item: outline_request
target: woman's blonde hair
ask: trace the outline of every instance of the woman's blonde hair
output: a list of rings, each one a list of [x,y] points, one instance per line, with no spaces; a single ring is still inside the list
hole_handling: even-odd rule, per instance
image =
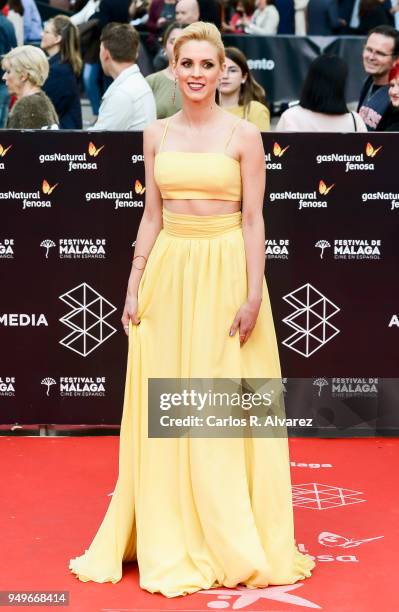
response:
[[[80,51],[80,46],[79,31],[68,16],[64,15],[56,15],[47,22],[53,26],[56,35],[61,36],[60,47],[61,61],[68,63],[72,66],[73,71],[77,77],[80,75],[83,64]]]
[[[15,48],[2,57],[2,69],[7,70],[9,66],[18,74],[26,74],[29,82],[36,86],[41,87],[48,77],[49,71],[49,63],[45,54],[40,48],[30,45],[23,45]]]
[[[193,23],[186,27],[175,42],[173,49],[175,62],[177,63],[181,47],[186,43],[192,41],[206,41],[215,46],[221,66],[225,60],[225,51],[220,32],[214,24],[200,21]]]

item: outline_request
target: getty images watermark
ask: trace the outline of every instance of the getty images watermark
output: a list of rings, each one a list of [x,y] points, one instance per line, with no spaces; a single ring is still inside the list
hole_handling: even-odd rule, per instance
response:
[[[287,436],[289,428],[312,428],[313,418],[287,418],[285,413],[284,396],[284,386],[281,379],[228,379],[224,378],[192,379],[153,379],[148,380],[148,394],[149,402],[148,437],[160,438],[195,437],[213,438],[258,437],[278,438]]]

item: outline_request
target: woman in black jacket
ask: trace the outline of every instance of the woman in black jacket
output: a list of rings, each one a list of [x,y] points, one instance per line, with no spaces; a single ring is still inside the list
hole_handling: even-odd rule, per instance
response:
[[[67,16],[57,15],[46,23],[42,36],[41,47],[49,56],[50,71],[49,76],[42,88],[48,96],[52,100],[60,120],[60,129],[82,129],[82,116],[78,80],[82,67],[82,60],[80,54],[78,29]]]

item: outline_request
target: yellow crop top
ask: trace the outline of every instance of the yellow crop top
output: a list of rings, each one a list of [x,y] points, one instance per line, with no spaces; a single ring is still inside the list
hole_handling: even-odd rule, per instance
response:
[[[163,199],[210,199],[236,201],[241,201],[242,189],[240,162],[224,153],[189,152],[177,151],[162,151],[163,146],[170,118],[167,118],[159,150],[155,157],[154,166],[154,177]],[[225,146],[225,150],[230,141],[236,126],[239,122],[238,120],[233,127]]]

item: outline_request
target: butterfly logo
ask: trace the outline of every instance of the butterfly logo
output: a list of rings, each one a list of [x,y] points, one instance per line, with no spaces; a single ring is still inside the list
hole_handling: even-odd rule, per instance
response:
[[[376,147],[375,149],[371,143],[367,143],[366,148],[366,155],[369,157],[375,157],[382,147],[383,146]]]
[[[12,145],[9,146],[5,148],[0,144],[0,157],[4,157],[7,153],[12,147]]]
[[[282,157],[290,146],[291,145],[289,145],[282,149],[279,143],[275,142],[273,146],[273,152],[274,156],[278,157]]]
[[[51,195],[52,193],[58,185],[60,183],[57,183],[51,187],[47,180],[44,179],[42,185],[42,189],[43,193],[47,195]]]
[[[323,180],[320,180],[319,185],[319,194],[322,195],[326,195],[332,190],[335,185],[335,184],[328,186],[326,184]]]
[[[92,142],[90,142],[88,146],[88,151],[89,155],[93,157],[97,157],[105,145],[102,146],[98,148],[96,148],[95,144]]]
[[[143,194],[145,191],[145,187],[141,184],[140,180],[137,179],[135,182],[134,189],[136,194]]]

